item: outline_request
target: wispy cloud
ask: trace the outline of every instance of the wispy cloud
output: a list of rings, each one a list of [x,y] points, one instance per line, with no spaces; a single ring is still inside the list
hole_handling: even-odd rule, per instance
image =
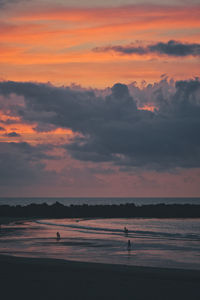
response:
[[[138,5],[139,1],[134,1],[135,5],[114,6],[108,4],[104,7],[72,5],[70,7],[63,1],[62,6],[57,2],[50,1],[48,6],[48,0],[42,1],[5,1],[0,1],[0,3],[16,3],[12,5],[6,5],[0,12],[1,19],[0,26],[1,39],[0,52],[1,77],[10,80],[22,80],[46,82],[50,81],[56,84],[69,84],[73,82],[79,83],[85,86],[104,86],[114,84],[115,82],[145,79],[151,82],[158,79],[162,73],[167,73],[172,77],[179,78],[190,78],[194,74],[198,74],[198,66],[191,61],[189,55],[198,55],[199,51],[198,45],[200,21],[199,15],[200,5],[161,5],[155,0],[153,5],[148,4]],[[174,68],[174,60],[165,64],[165,55],[177,57],[180,47],[184,63]],[[155,60],[150,62],[149,57],[162,54],[162,66]],[[109,42],[112,47],[112,51],[125,55],[110,55],[107,47],[101,48]],[[132,40],[145,42],[140,47],[130,44]],[[90,50],[96,46],[99,52]],[[189,43],[177,42],[175,40],[187,41]],[[168,45],[167,40],[174,40]],[[137,58],[130,54],[137,53]],[[151,45],[146,44],[151,40]],[[134,64],[130,64],[134,59]]]
[[[159,42],[145,46],[139,46],[132,44],[127,45],[123,46],[119,45],[114,46],[98,47],[94,48],[93,51],[96,52],[106,52],[111,51],[122,54],[126,55],[130,55],[134,54],[139,55],[146,55],[151,54],[164,55],[177,57],[194,56],[200,56],[200,44],[196,43],[183,43],[178,41],[172,40],[167,41],[169,42]]]
[[[12,137],[14,138],[17,137],[21,137],[19,136],[21,135],[15,132],[11,132],[4,135],[5,136],[13,138]]]

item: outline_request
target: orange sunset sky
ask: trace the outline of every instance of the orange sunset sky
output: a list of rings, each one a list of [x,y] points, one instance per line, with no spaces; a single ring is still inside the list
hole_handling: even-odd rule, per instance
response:
[[[0,191],[2,196],[159,196],[200,196],[200,145],[197,141],[200,130],[200,83],[198,79],[200,62],[200,1],[164,1],[152,0],[136,1],[124,0],[94,1],[86,0],[78,1],[26,0],[9,1],[0,1],[0,132]]]
[[[93,48],[110,45],[128,45],[132,43],[142,45],[150,44],[162,41],[176,40],[189,43],[199,43],[200,11],[200,5],[177,5],[149,4],[141,4],[137,3],[126,5],[121,1],[121,6],[114,5],[99,7],[84,5],[84,1],[75,7],[59,2],[42,2],[30,1],[6,6],[1,9],[1,44],[0,55],[1,79],[6,80],[51,82],[57,85],[63,84],[67,85],[73,82],[89,87],[106,87],[118,82],[130,83],[134,80],[138,81],[145,80],[149,82],[153,82],[166,72],[172,78],[183,79],[198,75],[199,69],[199,57],[169,57],[153,53],[142,55],[128,55],[110,52],[94,52]]]

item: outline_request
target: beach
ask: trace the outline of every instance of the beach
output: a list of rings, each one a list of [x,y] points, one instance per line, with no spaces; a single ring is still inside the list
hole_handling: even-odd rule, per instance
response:
[[[140,267],[79,262],[51,259],[22,258],[0,255],[0,265],[1,299],[7,300],[8,299],[134,299],[138,300],[147,299],[159,300],[178,299],[199,299],[200,291],[200,271],[156,268]]]
[[[73,219],[69,218],[61,219],[24,219],[4,218],[1,228],[0,237],[0,254],[23,257],[47,258],[74,261],[91,262],[122,265],[144,266],[145,267],[200,270],[200,262],[199,258],[200,246],[200,236],[199,231],[200,219],[187,219],[186,223],[184,219],[153,219],[135,218],[127,219],[123,218],[107,219]],[[129,239],[131,242],[131,251],[127,251],[127,245]],[[60,233],[61,239],[57,240],[57,232]],[[128,229],[128,233],[124,233],[124,226]]]
[[[43,226],[44,233],[52,236],[52,231],[42,223],[30,223],[30,220],[10,218],[1,218],[2,230],[2,245],[10,240],[9,248],[11,256],[4,250],[7,255],[0,254],[0,296],[2,300],[21,299],[73,299],[77,300],[116,299],[124,300],[129,299],[139,300],[146,299],[158,300],[189,299],[199,300],[200,290],[200,270],[172,268],[142,266],[119,264],[79,261],[63,259],[59,251],[63,246],[66,252],[72,246],[82,251],[87,247],[86,241],[81,249],[80,237],[73,237],[73,243],[67,242],[68,238],[63,236],[59,243],[47,237],[47,243],[45,240],[45,248],[46,257],[39,252],[36,254],[37,247],[31,248],[37,240],[34,235],[35,230],[40,237],[42,231],[39,226]],[[31,243],[28,247],[25,258],[22,253],[18,256],[14,254],[17,243],[21,246],[30,242],[29,235],[32,235]],[[89,257],[87,258],[94,262],[95,252],[100,252],[102,248],[100,244],[97,248],[97,245],[89,244],[86,252],[90,255],[94,252],[93,258]],[[57,252],[57,259],[48,257],[49,249],[53,244]],[[74,236],[78,228],[66,227],[67,236],[71,229]],[[136,256],[138,255],[129,253],[129,259],[137,263]],[[87,220],[83,223],[88,225],[88,222],[100,222],[100,220]],[[53,223],[53,233],[55,230],[55,224]],[[58,220],[59,224],[64,220]],[[64,228],[61,234],[64,235]],[[7,228],[6,224],[10,224]],[[26,238],[25,231],[28,236]]]

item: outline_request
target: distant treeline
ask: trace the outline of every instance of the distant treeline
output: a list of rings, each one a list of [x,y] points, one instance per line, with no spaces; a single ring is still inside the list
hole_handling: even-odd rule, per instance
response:
[[[136,217],[166,218],[200,218],[200,205],[190,204],[154,204],[138,206],[134,204],[106,205],[89,205],[85,204],[81,205],[74,205],[66,206],[57,202],[55,204],[49,205],[45,203],[41,204],[32,204],[24,206],[19,205],[15,206],[5,205],[0,205],[0,217],[20,217],[53,218],[85,218],[90,217],[113,218]]]

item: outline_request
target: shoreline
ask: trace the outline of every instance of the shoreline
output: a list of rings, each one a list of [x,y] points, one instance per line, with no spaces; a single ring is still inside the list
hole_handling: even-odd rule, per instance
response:
[[[16,257],[0,254],[0,280],[2,287],[0,295],[6,295],[6,299],[23,299],[27,298],[32,299],[123,299],[157,299],[161,300],[166,299],[199,299],[200,289],[200,271],[196,270],[174,269],[132,266],[70,261],[60,259]],[[15,289],[8,289],[11,285]]]

